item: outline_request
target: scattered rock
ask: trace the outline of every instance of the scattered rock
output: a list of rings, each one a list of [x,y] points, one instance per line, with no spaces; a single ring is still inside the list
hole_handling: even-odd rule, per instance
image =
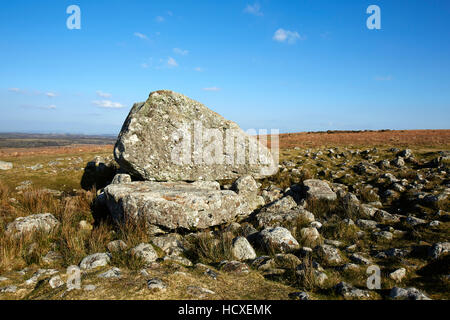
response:
[[[114,252],[125,251],[128,247],[126,243],[122,240],[116,240],[112,241],[107,244],[107,248],[111,253]]]
[[[111,258],[111,254],[107,253],[96,253],[88,256],[83,259],[80,264],[80,268],[85,270],[96,269],[94,268],[105,266],[109,264]]]
[[[391,289],[390,296],[392,299],[399,300],[432,300],[428,297],[423,293],[417,289],[412,287],[404,289],[404,288],[395,287]]]
[[[259,239],[262,245],[267,248],[271,248],[278,251],[285,252],[295,250],[300,248],[299,244],[297,241],[288,230],[282,227],[277,227],[273,228],[269,228],[265,229],[259,233]]]
[[[120,268],[114,267],[110,269],[109,270],[98,275],[99,278],[120,278],[121,276],[121,270],[119,269]]]
[[[13,164],[10,162],[0,161],[0,170],[9,170],[13,168]]]
[[[311,198],[319,200],[327,200],[332,201],[337,199],[337,197],[336,193],[332,191],[329,185],[326,181],[315,179],[309,179],[304,181],[303,180],[303,184],[306,189],[306,194],[308,198]]]
[[[52,289],[55,289],[60,287],[64,285],[66,283],[64,283],[59,275],[53,277],[49,280],[49,284]]]
[[[238,237],[234,239],[233,238],[232,249],[232,253],[234,257],[238,260],[248,260],[256,258],[256,254],[255,251],[251,245],[246,238],[242,237]]]
[[[158,278],[153,278],[148,280],[147,281],[147,287],[152,291],[166,291],[167,287],[167,285],[165,282]]]
[[[136,257],[141,258],[145,263],[149,264],[157,260],[158,259],[158,255],[154,248],[150,244],[142,243],[135,247],[135,248],[131,249],[131,254]]]
[[[430,257],[434,258],[432,259],[437,259],[442,256],[448,254],[450,251],[450,242],[443,242],[439,243],[436,243],[431,246],[429,252]]]
[[[334,287],[336,291],[336,293],[346,298],[366,299],[370,297],[369,292],[365,290],[358,289],[344,282],[340,282]]]
[[[322,260],[329,264],[338,264],[342,262],[342,258],[341,257],[338,249],[330,245],[324,244],[317,247],[316,246],[317,253]]]
[[[49,233],[56,227],[61,223],[50,213],[44,213],[42,214],[36,214],[24,217],[17,218],[12,222],[7,225],[6,232],[10,234],[13,234],[18,237],[30,232],[41,231]]]
[[[116,184],[127,183],[132,182],[131,176],[129,174],[125,174],[121,173],[123,174],[116,174],[111,182],[111,184]]]
[[[311,300],[309,294],[305,292],[294,292],[287,295],[293,300],[301,300],[305,301],[307,300]]]
[[[397,282],[401,282],[406,275],[406,269],[404,268],[400,268],[389,274],[389,277],[395,281]]]

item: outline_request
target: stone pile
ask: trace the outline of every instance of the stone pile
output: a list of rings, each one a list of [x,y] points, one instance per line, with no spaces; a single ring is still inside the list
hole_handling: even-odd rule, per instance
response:
[[[224,118],[198,102],[178,93],[163,90],[152,92],[146,102],[134,104],[122,128],[114,149],[115,160],[120,166],[119,173],[99,196],[99,200],[104,203],[113,218],[119,220],[126,218],[144,218],[149,224],[167,229],[201,229],[230,222],[239,217],[245,217],[265,202],[257,195],[258,187],[255,179],[274,174],[278,168],[270,151],[254,137],[248,135],[235,123]],[[217,180],[238,179],[230,190],[222,190]]]

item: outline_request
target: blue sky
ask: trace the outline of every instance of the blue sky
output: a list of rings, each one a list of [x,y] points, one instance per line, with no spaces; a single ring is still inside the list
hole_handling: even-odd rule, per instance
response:
[[[203,103],[245,129],[276,128],[282,132],[371,129],[450,129],[450,29],[448,25],[450,2],[445,0],[401,0],[389,1],[329,0],[189,1],[99,0],[79,1],[47,0],[35,1],[21,0],[9,1],[1,0],[0,12],[0,131],[27,132],[105,133],[117,134],[133,102],[146,100],[150,92],[161,89],[170,89],[184,94]],[[81,30],[68,30],[66,8],[73,3],[81,8]],[[381,8],[381,30],[368,30],[366,8],[373,3]]]

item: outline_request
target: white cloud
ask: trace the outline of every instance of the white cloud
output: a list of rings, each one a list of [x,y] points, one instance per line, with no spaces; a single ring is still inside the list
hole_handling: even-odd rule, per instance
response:
[[[186,55],[190,52],[188,50],[184,50],[179,48],[175,48],[173,49],[174,53],[181,55]]]
[[[141,39],[148,40],[148,39],[147,35],[144,34],[139,32],[135,32],[134,35],[135,36]]]
[[[304,40],[307,38],[300,36],[300,35],[297,31],[293,31],[285,30],[281,28],[279,28],[275,33],[272,39],[278,42],[286,42],[290,44],[294,44],[297,40]]]
[[[21,92],[21,89],[17,88],[9,88],[8,91],[12,92],[16,92],[17,93]]]
[[[155,19],[156,22],[160,23],[165,21],[164,17],[160,16],[157,16]]]
[[[56,105],[50,105],[46,107],[44,107],[44,109],[48,109],[51,110],[56,109]]]
[[[394,78],[390,75],[386,76],[379,76],[375,77],[375,80],[378,81],[390,81]]]
[[[100,101],[96,100],[91,102],[98,107],[105,108],[110,108],[114,109],[118,108],[122,108],[124,107],[121,103],[115,102],[108,100],[102,100]]]
[[[210,87],[206,88],[203,88],[204,91],[212,91],[216,92],[221,90],[220,88],[216,87]]]
[[[105,98],[110,98],[112,95],[109,93],[103,92],[99,90],[97,92],[96,90],[96,94],[100,97]]]
[[[194,70],[198,72],[202,72],[205,70],[203,68],[199,67],[195,67]]]
[[[260,3],[256,3],[252,5],[248,4],[244,10],[245,13],[248,13],[257,16],[263,16],[263,14],[260,10],[261,8],[259,4]]]
[[[143,63],[142,62],[141,67],[145,69],[149,68],[149,64],[145,63]]]
[[[52,92],[47,92],[45,95],[50,98],[56,97],[56,93]]]
[[[178,64],[175,59],[174,59],[171,57],[169,57],[167,61],[167,65],[170,67],[177,67],[178,65]]]

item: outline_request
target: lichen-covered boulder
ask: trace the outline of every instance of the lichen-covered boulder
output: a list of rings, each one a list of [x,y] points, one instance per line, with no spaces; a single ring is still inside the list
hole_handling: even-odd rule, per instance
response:
[[[27,233],[38,231],[49,233],[61,223],[50,213],[43,213],[41,214],[36,214],[24,217],[20,217],[16,219],[12,222],[7,225],[6,232],[15,236],[19,237]]]
[[[159,181],[186,181],[232,179],[248,174],[258,178],[276,173],[278,167],[268,149],[251,136],[242,131],[237,124],[224,118],[200,103],[181,94],[166,90],[151,92],[148,101],[134,104],[128,116],[123,125],[114,149],[114,157],[123,170],[140,179]]]
[[[191,229],[203,229],[233,221],[236,217],[249,215],[253,209],[240,195],[230,190],[219,190],[215,183],[205,182],[188,183],[184,182],[160,182],[143,181],[109,185],[104,190],[106,204],[111,215],[117,222],[125,218],[144,218],[147,223],[174,230],[178,228]]]

